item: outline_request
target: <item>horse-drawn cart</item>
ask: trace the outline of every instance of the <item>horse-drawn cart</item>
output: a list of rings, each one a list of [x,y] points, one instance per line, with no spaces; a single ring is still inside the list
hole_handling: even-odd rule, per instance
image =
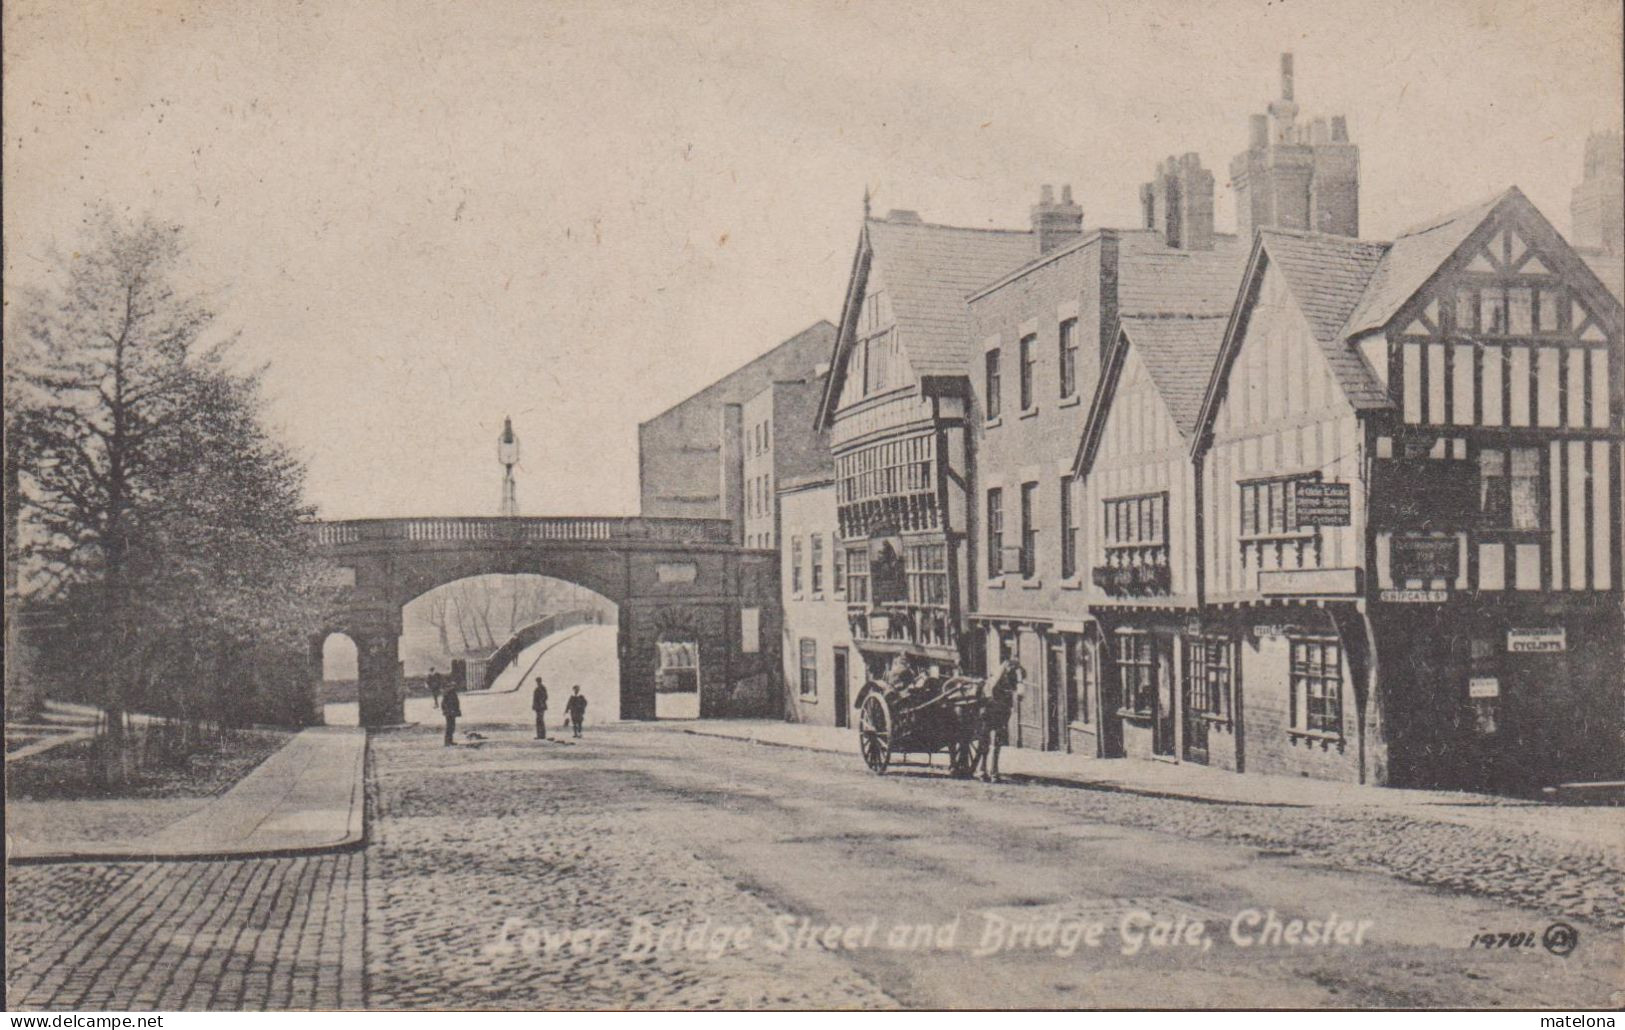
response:
[[[931,755],[946,751],[951,775],[962,778],[971,776],[981,758],[984,699],[981,680],[964,677],[939,678],[923,677],[898,684],[870,681],[860,692],[856,704],[859,714],[858,734],[861,755],[868,768],[879,775],[887,771],[894,756]]]

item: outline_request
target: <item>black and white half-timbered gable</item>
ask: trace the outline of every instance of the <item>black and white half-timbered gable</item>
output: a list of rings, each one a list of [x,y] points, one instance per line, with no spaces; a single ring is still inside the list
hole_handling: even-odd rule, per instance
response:
[[[1206,400],[1193,454],[1202,491],[1204,596],[1210,615],[1241,640],[1249,766],[1403,785],[1521,790],[1562,779],[1618,778],[1622,771],[1621,637],[1621,309],[1619,300],[1515,187],[1384,244],[1261,231]]]
[[[864,218],[818,420],[827,433],[834,464],[838,528],[851,635],[873,677],[899,656],[946,671],[962,668],[963,589],[968,571],[966,545],[971,483],[968,401],[969,334],[965,296],[1032,257],[1033,233],[963,228],[924,223],[914,212],[894,211],[882,219]]]

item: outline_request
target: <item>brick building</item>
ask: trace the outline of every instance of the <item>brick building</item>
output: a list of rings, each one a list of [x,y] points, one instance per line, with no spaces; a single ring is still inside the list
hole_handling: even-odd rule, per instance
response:
[[[1141,192],[1143,223],[1136,228],[1082,230],[1082,212],[1071,206],[1066,239],[1042,241],[1043,253],[968,296],[972,337],[980,349],[973,399],[978,495],[970,615],[990,662],[1014,657],[1022,664],[1028,683],[1013,718],[1012,741],[1022,746],[1104,753],[1095,685],[1099,675],[1091,604],[1116,599],[1087,593],[1088,563],[1080,550],[1085,521],[1097,516],[1073,487],[1074,462],[1091,400],[1097,395],[1103,363],[1125,324],[1143,325],[1148,335],[1165,320],[1215,319],[1228,312],[1245,250],[1235,237],[1213,231],[1213,177],[1192,153],[1165,161]],[[1055,220],[1048,188],[1034,210],[1035,226]],[[1138,480],[1122,479],[1122,489],[1139,488]]]
[[[743,517],[743,541],[747,547],[769,550],[779,547],[780,519],[777,491],[781,483],[810,476],[828,476],[833,465],[825,435],[808,429],[813,423],[827,368],[824,364],[808,367],[800,378],[775,380],[742,405],[741,416],[744,506]]]
[[[638,426],[640,511],[646,517],[730,518],[736,522],[743,541],[745,504],[743,460],[746,441],[742,406],[777,381],[791,382],[807,378],[818,363],[827,359],[836,329],[827,321],[819,321],[723,378]]]
[[[846,552],[839,542],[835,482],[828,472],[785,480],[778,488],[781,533],[781,586],[783,591],[785,716],[788,721],[845,727],[851,724],[854,676],[862,676],[862,664],[848,626]]]

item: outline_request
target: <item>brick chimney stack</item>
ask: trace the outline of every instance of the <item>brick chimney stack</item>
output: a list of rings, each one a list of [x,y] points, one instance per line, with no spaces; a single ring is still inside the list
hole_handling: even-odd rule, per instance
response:
[[[1234,158],[1230,167],[1232,184],[1236,191],[1238,233],[1249,237],[1256,228],[1275,227],[1350,236],[1358,235],[1358,147],[1349,141],[1346,119],[1339,114],[1328,121],[1318,117],[1305,125],[1298,122],[1292,54],[1281,54],[1281,97],[1268,105],[1268,114],[1251,116],[1248,149]]]
[[[1044,185],[1041,189],[1041,200],[1031,208],[1031,218],[1032,230],[1036,238],[1039,254],[1045,254],[1080,237],[1083,231],[1083,212],[1081,207],[1074,203],[1070,185],[1063,185],[1060,203],[1056,203],[1052,185]]]
[[[1152,181],[1142,185],[1140,192],[1144,227],[1156,231],[1170,248],[1186,250],[1212,250],[1214,235],[1214,175],[1202,166],[1199,156],[1191,151],[1177,158],[1170,156],[1158,168]]]
[[[1571,198],[1571,241],[1576,247],[1595,250],[1611,255],[1625,254],[1625,138],[1618,132],[1598,132],[1588,136],[1582,180],[1575,188]]]

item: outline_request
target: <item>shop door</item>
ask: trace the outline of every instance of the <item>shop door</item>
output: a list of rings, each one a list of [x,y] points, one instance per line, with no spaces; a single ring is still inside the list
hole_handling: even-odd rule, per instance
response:
[[[1038,637],[1034,634],[1023,632],[1009,634],[1011,656],[1021,664],[1025,681],[1022,690],[1018,693],[1014,710],[1014,742],[1017,747],[1043,748],[1044,695],[1045,685],[1042,681],[1043,667]]]
[[[1157,686],[1154,697],[1153,752],[1158,755],[1173,757],[1175,752],[1174,712],[1174,674],[1172,666],[1171,639],[1154,634],[1153,645],[1156,662]]]
[[[1209,695],[1208,645],[1200,639],[1188,638],[1184,641],[1184,666],[1182,671],[1181,714],[1183,721],[1183,759],[1190,762],[1208,764],[1208,733],[1209,723],[1203,714],[1210,710]]]
[[[848,671],[849,661],[848,650],[844,647],[836,647],[833,651],[834,709],[835,726],[843,728],[849,726],[849,676]]]
[[[1046,673],[1047,711],[1047,730],[1045,746],[1047,750],[1065,750],[1065,740],[1067,720],[1067,666],[1065,648],[1057,641],[1050,644],[1048,651],[1048,664]]]

